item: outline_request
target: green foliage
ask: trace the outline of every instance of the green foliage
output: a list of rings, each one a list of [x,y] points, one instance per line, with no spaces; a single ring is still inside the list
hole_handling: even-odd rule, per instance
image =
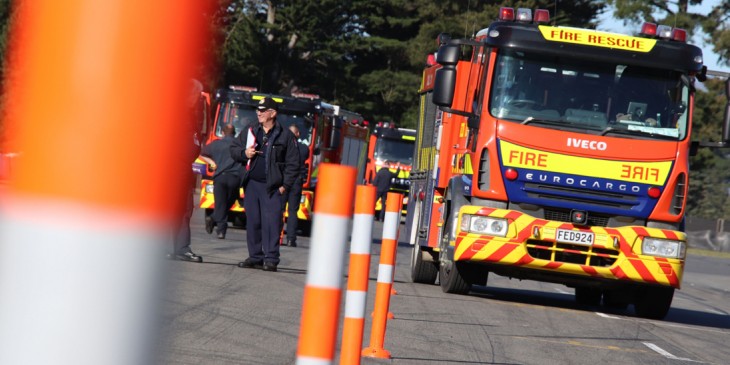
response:
[[[700,148],[696,156],[691,157],[690,164],[691,171],[687,207],[687,214],[707,218],[713,218],[730,217],[730,198],[727,193],[730,186],[730,149],[716,149]],[[724,84],[721,80],[711,79],[704,83],[706,91],[698,90],[695,101],[695,111],[693,117],[693,140],[700,141],[719,141],[721,134],[721,124],[726,103],[724,92]]]
[[[213,21],[217,36],[218,51],[214,52],[221,75],[210,82],[217,85],[236,84],[255,86],[263,92],[286,93],[295,90],[317,93],[327,100],[363,114],[369,120],[394,121],[405,127],[415,127],[418,106],[417,93],[426,56],[436,51],[435,39],[439,33],[446,32],[456,37],[469,37],[487,26],[496,17],[499,7],[505,5],[469,0],[450,0],[438,2],[427,0],[328,0],[313,2],[298,0],[275,1],[247,0],[221,1]],[[559,5],[555,19],[556,24],[592,27],[597,13],[604,7],[600,1],[581,0]],[[517,1],[506,6],[554,9],[554,1]]]

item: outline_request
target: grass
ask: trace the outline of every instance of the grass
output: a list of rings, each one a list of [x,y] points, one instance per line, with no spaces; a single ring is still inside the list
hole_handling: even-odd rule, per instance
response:
[[[701,256],[705,256],[730,259],[730,252],[725,252],[709,250],[693,248],[688,248],[687,253],[689,254]]]

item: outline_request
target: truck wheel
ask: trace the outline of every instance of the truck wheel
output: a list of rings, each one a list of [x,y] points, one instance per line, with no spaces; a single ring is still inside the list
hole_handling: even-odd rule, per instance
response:
[[[233,214],[233,225],[237,227],[244,228],[246,227],[246,218],[245,213],[240,213],[236,214]],[[229,213],[229,217],[231,215],[230,211]]]
[[[416,243],[413,246],[411,258],[411,278],[414,283],[435,284],[438,273],[438,267],[431,261],[427,261],[423,259],[423,255],[429,255],[429,253],[423,250],[420,245]]]
[[[603,305],[608,308],[625,310],[629,304],[630,298],[626,298],[621,291],[615,290],[607,290],[603,292]]]
[[[301,230],[302,234],[302,236],[309,237],[311,236],[312,221],[310,220],[299,220],[298,223],[298,230]]]
[[[600,289],[587,287],[575,287],[575,299],[578,304],[588,306],[596,306],[600,305],[602,293]]]
[[[439,255],[440,259],[439,276],[439,281],[443,292],[459,294],[467,294],[471,288],[471,284],[465,280],[463,275],[459,271],[464,269],[463,263],[454,262],[449,256],[448,248],[451,237],[451,228],[454,223],[454,219],[451,215],[450,207],[451,203],[447,201],[445,209],[447,219],[441,230],[440,251]]]
[[[635,312],[637,316],[650,319],[663,319],[669,311],[675,289],[670,287],[647,287],[639,292],[636,297],[634,302]]]

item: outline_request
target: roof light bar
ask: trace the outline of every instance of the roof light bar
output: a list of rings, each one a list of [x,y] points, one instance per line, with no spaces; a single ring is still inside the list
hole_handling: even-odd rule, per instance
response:
[[[499,16],[499,20],[504,21],[514,21],[515,17],[514,8],[506,7],[501,7],[500,9]]]
[[[534,21],[536,23],[547,23],[550,21],[550,17],[549,12],[547,9],[537,9],[535,10]]]
[[[247,86],[233,85],[229,85],[229,89],[235,91],[241,91],[256,92],[258,88],[254,87]]]
[[[532,20],[532,13],[531,9],[525,8],[518,8],[517,11],[516,17],[517,21],[522,22],[531,22]]]
[[[656,36],[657,32],[657,25],[654,23],[645,22],[642,26],[640,33],[641,35],[648,36]]]
[[[670,26],[664,25],[659,25],[657,28],[657,35],[661,38],[665,39],[669,39],[671,37],[672,33],[672,29]]]

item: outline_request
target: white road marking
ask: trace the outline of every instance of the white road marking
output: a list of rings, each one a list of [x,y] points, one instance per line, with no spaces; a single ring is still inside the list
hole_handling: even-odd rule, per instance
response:
[[[669,359],[676,360],[694,362],[701,362],[699,361],[698,361],[686,358],[681,358],[674,355],[656,345],[652,343],[647,342],[643,342],[643,344],[652,350]]]
[[[597,315],[604,318],[615,319],[622,319],[622,318],[614,316],[609,315],[604,313],[599,312],[595,312],[596,314]]]

